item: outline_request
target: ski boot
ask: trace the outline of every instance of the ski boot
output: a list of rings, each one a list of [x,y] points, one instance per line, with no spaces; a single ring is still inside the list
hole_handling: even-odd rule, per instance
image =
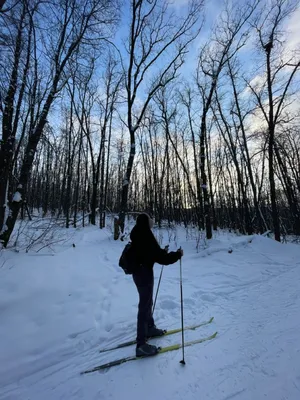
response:
[[[157,328],[154,324],[154,326],[148,328],[147,337],[148,338],[152,338],[162,336],[168,331],[161,329]]]
[[[159,353],[160,348],[153,345],[151,345],[147,343],[146,343],[142,345],[141,345],[136,348],[136,357],[144,357],[153,356]]]

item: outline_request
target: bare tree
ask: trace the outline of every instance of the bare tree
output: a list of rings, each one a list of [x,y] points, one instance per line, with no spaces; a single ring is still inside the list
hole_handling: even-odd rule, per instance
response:
[[[9,78],[9,83],[5,97],[1,109],[3,110],[2,127],[2,138],[0,146],[0,229],[0,233],[3,232],[3,228],[8,212],[7,205],[7,201],[9,189],[9,179],[11,171],[14,153],[14,147],[20,110],[20,101],[17,101],[18,108],[15,107],[15,100],[17,96],[17,84],[20,72],[20,68],[19,68],[23,46],[23,37],[26,33],[24,27],[27,14],[27,7],[25,1],[19,11],[19,19],[18,24],[16,27],[16,35],[13,53],[12,66]],[[30,53],[31,36],[32,28],[32,24],[30,24],[29,36],[27,52],[28,56]],[[28,68],[29,58],[27,57],[26,69]],[[26,75],[23,79],[24,86],[26,82]],[[19,98],[23,95],[21,90]]]
[[[264,54],[264,66],[265,70],[261,76],[262,84],[257,87],[251,82],[247,83],[254,96],[258,106],[267,125],[269,177],[273,227],[274,228],[275,240],[280,241],[280,225],[278,209],[276,197],[276,188],[274,168],[274,151],[279,154],[276,149],[276,134],[282,124],[286,121],[290,121],[287,108],[288,104],[288,98],[291,94],[292,84],[300,67],[300,59],[297,54],[287,55],[283,46],[282,40],[283,30],[282,25],[295,10],[298,2],[285,0],[273,1],[270,6],[262,15],[260,20],[255,26],[259,41],[259,47],[262,54]]]
[[[176,156],[176,160],[178,160],[180,164],[185,177],[188,188],[191,195],[196,206],[196,212],[198,223],[198,227],[201,228],[201,218],[197,208],[199,204],[198,203],[198,199],[192,184],[191,179],[191,175],[187,164],[184,160],[184,152],[182,155],[179,148],[178,141],[176,135],[176,123],[173,122],[173,130],[171,124],[174,119],[175,121],[176,112],[177,114],[176,106],[170,104],[165,88],[158,93],[156,97],[156,101],[159,107],[161,115],[161,122],[167,139],[167,143],[170,142]],[[171,169],[170,160],[168,163],[168,169]],[[171,91],[168,96],[172,96],[174,95]],[[178,165],[176,164],[176,165],[178,169]]]
[[[123,226],[122,217],[144,210],[153,213],[160,227],[168,226],[171,234],[175,223],[184,223],[188,235],[205,235],[195,231],[206,228],[206,238],[211,237],[212,229],[218,227],[245,233],[262,232],[275,225],[271,195],[275,197],[276,212],[281,235],[300,234],[300,141],[298,93],[299,52],[288,54],[290,43],[286,46],[284,40],[285,21],[295,10],[296,0],[275,1],[272,8],[258,0],[226,7],[220,14],[209,41],[200,50],[195,79],[178,75],[189,45],[200,29],[201,1],[194,1],[184,16],[167,0],[135,0],[123,8],[131,11],[129,37],[123,49],[117,50],[116,41],[109,39],[117,15],[112,13],[116,4],[107,0],[51,0],[47,4],[39,0],[7,0],[4,13],[0,13],[0,74],[0,120],[2,131],[0,147],[0,196],[1,206],[9,199],[8,207],[0,209],[4,245],[10,237],[5,227],[12,229],[19,207],[22,219],[52,216],[62,226],[96,224],[98,208],[100,216],[100,229],[105,226],[106,213],[120,213],[120,219],[115,219],[115,239],[119,238]],[[245,58],[244,51],[255,51],[255,71]],[[258,48],[253,48],[248,32],[257,33]],[[246,41],[250,46],[240,52]]]
[[[22,1],[20,0],[15,0],[8,5],[4,8],[4,6],[6,2],[6,0],[0,0],[0,12],[4,14],[4,13],[8,13],[10,11],[15,7]]]
[[[249,32],[247,28],[247,24],[253,15],[257,7],[259,1],[255,0],[254,2],[241,7],[239,5],[235,8],[230,9],[228,6],[224,12],[224,16],[217,27],[211,40],[205,45],[200,54],[197,72],[197,83],[202,102],[202,110],[200,130],[200,158],[201,162],[200,166],[204,203],[204,208],[206,231],[207,239],[212,239],[212,234],[210,210],[210,201],[208,191],[208,183],[205,162],[206,158],[207,126],[207,118],[220,75],[227,62],[245,45]]]
[[[241,192],[242,200],[241,202],[242,204],[245,216],[245,226],[247,234],[253,234],[253,227],[251,222],[250,211],[250,205],[248,199],[246,188],[245,181],[243,177],[243,164],[238,156],[239,150],[237,141],[237,137],[233,137],[232,128],[227,121],[224,115],[218,96],[216,94],[216,97],[220,119],[216,115],[216,122],[218,129],[222,136],[229,151],[234,164],[236,170],[239,190]],[[221,122],[224,124],[221,127]]]
[[[231,60],[228,64],[228,73],[232,87],[233,94],[234,98],[230,112],[232,120],[237,127],[238,125],[237,136],[239,144],[247,169],[252,190],[254,204],[256,212],[256,216],[258,223],[260,232],[267,231],[268,227],[265,221],[260,208],[258,199],[257,186],[255,180],[248,143],[246,122],[248,116],[251,116],[252,112],[252,105],[246,107],[246,110],[241,99],[241,93],[243,93],[245,89],[244,85],[239,91],[237,83],[238,75],[238,71],[241,65],[235,60]],[[242,137],[240,141],[239,131],[241,131]],[[237,119],[237,124],[235,121],[235,116]]]
[[[198,220],[198,225],[199,229],[204,228],[204,224],[203,215],[204,215],[203,200],[201,185],[201,180],[199,170],[199,156],[197,135],[198,129],[197,124],[196,126],[195,121],[196,115],[192,116],[193,110],[193,98],[195,98],[195,93],[193,93],[190,87],[185,92],[181,93],[180,97],[183,104],[186,108],[187,115],[188,119],[188,123],[191,134],[193,153],[195,171],[196,187],[197,198],[196,211],[197,216]]]
[[[136,149],[135,145],[135,135],[151,100],[158,90],[168,85],[176,76],[178,71],[182,64],[189,45],[198,35],[200,28],[198,23],[203,4],[203,0],[193,0],[190,4],[186,16],[182,17],[177,15],[169,2],[162,0],[155,0],[151,2],[144,0],[131,0],[130,30],[127,48],[128,58],[123,60],[127,105],[127,120],[126,124],[130,135],[130,153],[127,164],[126,173],[123,181],[121,205],[118,224],[122,233],[124,229],[124,224],[127,207],[129,186]],[[120,236],[115,232],[115,237]]]
[[[115,25],[118,9],[113,5],[105,0],[85,0],[84,2],[76,0],[67,0],[58,4],[54,3],[50,5],[41,3],[33,5],[39,9],[38,17],[43,16],[43,22],[35,20],[34,24],[40,27],[44,23],[51,32],[51,41],[44,40],[43,33],[47,31],[44,26],[40,33],[45,46],[51,55],[51,60],[49,60],[49,74],[44,91],[44,100],[36,113],[35,120],[35,124],[29,134],[17,187],[17,191],[10,204],[10,212],[6,220],[3,220],[0,228],[2,233],[0,237],[6,247],[16,221],[21,204],[20,200],[25,193],[38,143],[42,135],[47,119],[50,110],[55,99],[66,83],[68,79],[67,70],[68,63],[72,61],[74,54],[90,45],[95,46],[99,40],[107,39],[110,34],[110,28]],[[6,127],[7,123],[2,125]]]

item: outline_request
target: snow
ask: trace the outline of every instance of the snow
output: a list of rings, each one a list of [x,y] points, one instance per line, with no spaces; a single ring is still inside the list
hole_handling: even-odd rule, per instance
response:
[[[20,202],[22,200],[22,196],[20,192],[18,191],[17,190],[14,194],[12,201],[15,202]]]
[[[8,230],[8,228],[7,224],[4,224],[1,230],[0,229],[0,234],[2,234]],[[7,219],[7,218],[5,215],[6,219]],[[6,209],[5,210],[6,212]]]
[[[167,245],[171,236],[177,240],[170,243],[170,251],[180,246],[184,249],[183,268],[184,319],[187,326],[215,317],[213,324],[185,333],[185,340],[192,340],[218,332],[216,339],[185,349],[186,366],[179,363],[182,358],[181,351],[176,351],[115,367],[107,371],[80,376],[81,371],[134,353],[134,346],[102,354],[97,350],[135,338],[137,302],[137,293],[130,276],[126,276],[118,265],[118,259],[125,243],[113,240],[109,230],[88,227],[83,229],[61,230],[68,239],[36,253],[33,247],[27,254],[21,245],[17,254],[13,249],[1,250],[0,258],[0,400],[108,399],[219,400],[237,399],[242,400],[298,400],[300,396],[300,245],[280,244],[267,237],[259,236],[247,237],[218,232],[211,241],[201,242],[197,250],[197,241],[183,230],[157,232],[157,237],[164,235],[161,245]],[[180,326],[179,263],[164,268],[155,314],[157,326],[170,329]],[[181,334],[164,337],[156,341],[162,345],[180,343]],[[155,271],[157,283],[161,267],[157,264]]]
[[[5,197],[5,203],[3,204],[4,210],[4,219],[2,229],[0,230],[0,234],[3,234],[8,228],[6,224],[8,216],[9,216],[10,210],[8,204],[8,193],[9,181],[7,181]]]

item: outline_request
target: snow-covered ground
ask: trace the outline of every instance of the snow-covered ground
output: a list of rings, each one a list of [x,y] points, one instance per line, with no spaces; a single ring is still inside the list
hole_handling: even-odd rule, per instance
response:
[[[185,352],[186,366],[180,365],[181,351],[176,351],[114,367],[107,371],[81,375],[81,371],[118,358],[134,354],[134,346],[102,354],[97,350],[135,337],[137,304],[138,297],[130,276],[126,276],[118,266],[118,259],[124,243],[112,241],[111,232],[89,227],[85,229],[62,231],[64,235],[71,235],[70,239],[35,252],[32,247],[27,254],[22,248],[18,254],[12,250],[3,250],[0,255],[0,399],[11,400],[108,399],[183,400],[261,400],[300,400],[300,245],[280,244],[265,237],[247,237],[218,233],[206,248],[187,238],[184,229],[174,233],[176,244],[172,240],[170,250],[180,245],[184,248],[183,269],[184,311],[185,325],[191,325],[215,317],[214,323],[186,333],[185,340],[193,340],[218,331],[217,339],[187,348]],[[156,322],[159,327],[172,329],[180,326],[179,262],[164,269],[155,315]],[[162,345],[180,343],[182,335],[178,334],[156,340]],[[161,245],[168,244],[169,236],[166,231],[163,241],[160,234]],[[155,265],[156,284],[161,266]]]

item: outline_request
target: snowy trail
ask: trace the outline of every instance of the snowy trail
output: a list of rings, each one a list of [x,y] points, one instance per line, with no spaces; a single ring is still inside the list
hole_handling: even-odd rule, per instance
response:
[[[185,252],[183,263],[185,325],[191,325],[215,316],[215,321],[210,325],[185,334],[186,340],[192,340],[219,331],[215,340],[186,348],[186,366],[179,365],[181,354],[177,351],[113,368],[108,371],[83,376],[79,374],[82,370],[134,353],[133,347],[99,355],[98,349],[132,339],[135,335],[135,328],[137,296],[130,277],[126,277],[116,264],[123,244],[114,242],[97,230],[89,229],[78,233],[76,248],[57,252],[55,256],[35,257],[7,252],[14,267],[7,265],[0,270],[0,396],[0,400],[30,399],[34,400],[81,399],[132,399],[197,400],[201,399],[228,400],[234,399],[243,400],[298,400],[300,395],[300,247],[295,245],[283,245],[266,238],[256,236],[252,238],[223,236],[213,240],[208,249],[196,253],[193,242],[182,242]],[[165,267],[155,315],[157,325],[171,329],[180,326],[179,277],[178,266]],[[180,342],[180,334],[158,339],[162,345]],[[156,282],[161,269],[156,266]],[[230,255],[227,250],[230,246],[234,250]]]

